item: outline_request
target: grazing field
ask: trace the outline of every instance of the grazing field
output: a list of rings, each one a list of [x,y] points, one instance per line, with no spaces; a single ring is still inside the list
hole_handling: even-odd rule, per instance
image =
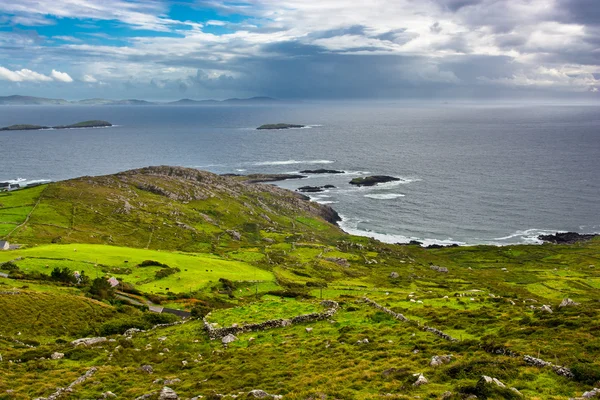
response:
[[[169,291],[176,292],[196,290],[211,282],[215,282],[222,278],[238,281],[269,281],[275,279],[270,272],[240,261],[223,259],[217,256],[202,254],[190,254],[175,252],[147,250],[113,246],[76,244],[70,245],[48,245],[4,252],[0,252],[0,262],[19,259],[16,263],[23,271],[29,272],[33,271],[48,274],[55,267],[68,267],[73,270],[84,271],[91,278],[106,274],[117,277],[134,284],[141,290],[149,292],[162,292]],[[158,279],[154,275],[162,268],[158,266],[139,267],[138,264],[146,260],[153,260],[167,265],[172,268],[179,268],[180,272]]]
[[[9,237],[11,242],[22,240],[23,249],[0,252],[0,269],[12,279],[0,277],[0,399],[22,399],[51,396],[57,386],[65,387],[92,368],[98,368],[88,380],[75,386],[64,398],[108,398],[108,391],[127,399],[146,395],[154,400],[165,385],[175,390],[181,398],[244,398],[249,390],[260,389],[287,399],[474,399],[574,399],[600,384],[600,239],[561,245],[482,246],[427,249],[413,245],[395,245],[343,234],[317,212],[326,212],[290,194],[179,168],[161,167],[107,177],[86,178],[49,185],[29,221]],[[324,310],[321,299],[339,302],[339,311],[323,320],[241,333],[229,343],[207,337],[202,319],[219,327],[293,317]],[[16,227],[36,201],[32,191],[26,203],[2,204],[4,226]],[[84,271],[92,279],[85,284],[46,276],[56,268]],[[165,307],[190,310],[193,317],[183,323],[174,315],[148,312],[148,300]],[[68,341],[83,336],[102,336],[108,339],[92,347],[72,346]],[[108,275],[126,283],[116,295],[106,288]],[[50,358],[55,351],[65,357]]]
[[[21,189],[16,191],[0,193],[0,239],[13,231],[19,225],[25,222],[27,216],[31,213],[37,202],[41,194],[45,189],[47,185],[41,185],[36,187]]]

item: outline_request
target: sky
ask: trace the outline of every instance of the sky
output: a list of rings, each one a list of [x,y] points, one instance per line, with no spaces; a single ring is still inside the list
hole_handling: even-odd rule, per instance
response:
[[[283,99],[357,100],[364,99],[574,99],[600,100],[600,0],[196,0],[0,0],[0,95],[18,94],[69,99],[95,98],[164,100],[267,96]]]

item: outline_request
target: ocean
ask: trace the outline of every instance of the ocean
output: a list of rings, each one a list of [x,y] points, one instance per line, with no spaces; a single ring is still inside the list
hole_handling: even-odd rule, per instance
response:
[[[102,175],[150,165],[177,165],[221,173],[295,173],[301,170],[322,168],[345,170],[341,175],[312,175],[305,179],[278,182],[284,188],[332,184],[335,188],[311,195],[313,200],[330,205],[344,218],[340,226],[349,233],[368,236],[390,243],[418,240],[428,244],[489,244],[538,243],[538,234],[560,231],[600,232],[600,106],[511,106],[505,105],[379,103],[336,103],[251,106],[0,106],[0,126],[22,123],[46,125],[57,125],[102,118],[116,125],[110,128],[0,132],[0,181],[30,182],[67,179],[85,175]],[[356,188],[348,183],[352,178],[371,174],[396,176],[402,180],[373,187]],[[278,122],[305,124],[307,128],[276,131],[256,131],[258,125]]]

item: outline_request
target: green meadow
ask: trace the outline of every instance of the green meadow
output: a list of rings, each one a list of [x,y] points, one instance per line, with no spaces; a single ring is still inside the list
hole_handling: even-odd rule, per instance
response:
[[[479,246],[427,249],[411,245],[393,245],[344,234],[324,219],[328,211],[287,191],[181,168],[158,167],[105,177],[83,178],[0,195],[0,237],[21,245],[20,249],[0,252],[0,264],[10,261],[0,272],[11,278],[0,277],[0,399],[24,399],[50,396],[57,387],[65,387],[94,366],[99,370],[61,399],[103,398],[107,390],[127,399],[145,395],[154,400],[165,384],[175,390],[181,398],[244,398],[246,392],[257,388],[290,399],[474,399],[573,399],[600,384],[600,239],[566,245]],[[171,308],[190,310],[219,327],[260,322],[322,311],[321,299],[336,300],[341,308],[330,319],[256,332],[241,333],[228,346],[207,336],[202,321],[193,317],[182,324],[151,329],[154,325],[180,321],[172,315],[150,313],[144,305],[150,300]],[[114,276],[131,286],[128,295],[94,300],[90,286],[36,278],[38,272],[47,275],[56,267],[85,272],[91,278]],[[527,354],[570,369],[572,378],[557,375],[552,368],[531,366],[523,360]],[[99,335],[108,340],[92,347],[72,347],[70,340]],[[405,323],[363,302],[365,297],[409,319]],[[478,384],[483,375],[499,379],[507,388]],[[423,329],[430,326],[458,339],[451,342]],[[448,361],[436,367],[430,364],[433,356],[450,355]],[[143,330],[128,338],[122,334],[132,327]],[[413,385],[421,373],[428,381],[422,386]],[[164,265],[138,266],[148,259]],[[558,307],[568,297],[578,304]],[[437,272],[431,265],[447,267],[448,273]],[[50,359],[53,352],[65,354],[61,359]],[[139,369],[150,364],[152,375]],[[157,278],[167,265],[170,273]]]

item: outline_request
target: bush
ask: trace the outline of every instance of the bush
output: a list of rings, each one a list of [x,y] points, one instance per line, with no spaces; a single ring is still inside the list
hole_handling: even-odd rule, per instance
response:
[[[1,270],[10,271],[18,271],[19,269],[17,265],[11,261],[10,261],[0,264],[0,268]]]
[[[139,266],[138,267],[158,266],[160,267],[167,268],[171,268],[166,264],[164,264],[157,261],[151,260],[146,260],[137,265]]]
[[[574,379],[579,382],[587,384],[593,386],[600,381],[600,366],[589,363],[578,363],[571,366],[571,370],[574,375]]]
[[[159,313],[148,312],[143,315],[143,320],[153,325],[162,324],[166,324],[175,322],[181,319],[173,314],[163,313],[159,314]]]
[[[155,277],[158,279],[160,279],[169,276],[178,272],[180,272],[180,269],[178,268],[171,268],[167,267],[160,270],[155,273]]]
[[[203,304],[199,304],[195,306],[194,306],[191,311],[191,317],[200,319],[207,315],[211,310],[212,309],[208,306]]]
[[[390,315],[384,312],[380,311],[376,311],[375,313],[369,316],[372,321],[376,323],[387,321],[389,321],[393,319]]]
[[[152,303],[159,304],[159,305],[162,303],[163,299],[162,297],[157,295],[151,294],[147,294],[146,296]]]
[[[107,322],[102,324],[99,330],[101,336],[105,336],[117,334],[122,334],[129,329],[134,328],[145,330],[151,328],[152,325],[146,321],[138,319],[125,319],[121,320],[115,320]]]
[[[52,270],[52,271],[50,275],[51,279],[57,281],[68,283],[76,283],[77,281],[71,269],[67,267],[61,268],[57,267]]]
[[[21,354],[20,358],[22,362],[25,362],[33,360],[40,358],[48,358],[50,354],[48,350],[44,349],[33,349],[25,352]]]
[[[108,281],[104,278],[95,278],[92,282],[89,292],[94,298],[102,300],[110,299],[114,297],[114,290]]]
[[[309,299],[315,297],[303,292],[302,292],[287,290],[275,290],[267,292],[268,295],[279,296],[277,297],[296,298]]]
[[[82,347],[77,347],[68,350],[63,354],[65,354],[65,358],[76,361],[80,361],[91,360],[95,358],[98,354],[95,350]]]

